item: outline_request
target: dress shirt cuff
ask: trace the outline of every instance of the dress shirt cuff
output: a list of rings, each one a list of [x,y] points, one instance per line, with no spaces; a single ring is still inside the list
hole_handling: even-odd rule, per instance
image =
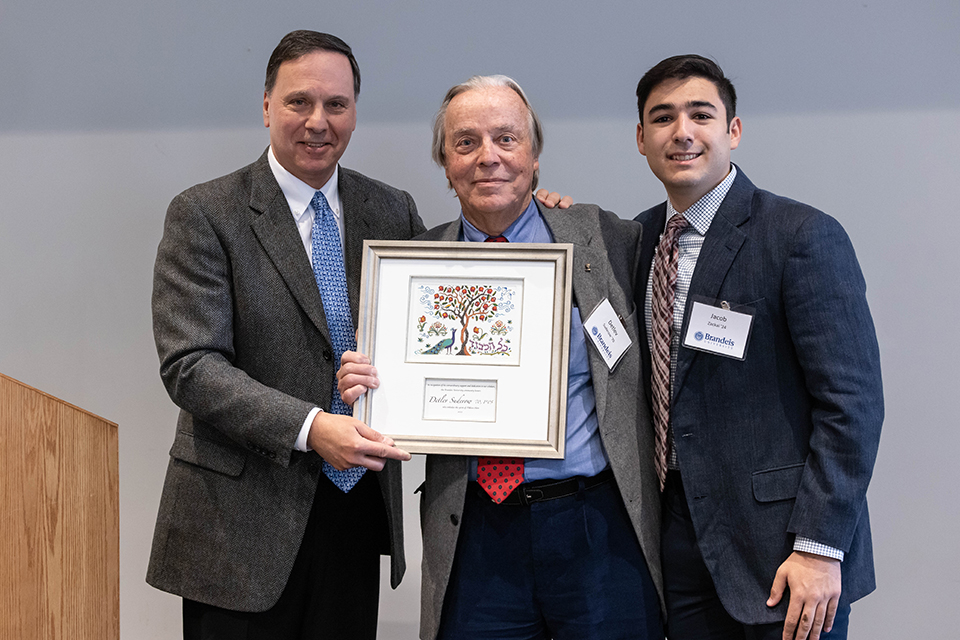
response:
[[[315,407],[315,408],[310,411],[303,424],[295,444],[295,448],[297,451],[306,452],[311,451],[307,443],[308,435],[314,419],[321,409]]]
[[[831,547],[799,535],[795,537],[794,547],[794,551],[799,551],[832,558],[842,562],[844,558],[844,551]]]

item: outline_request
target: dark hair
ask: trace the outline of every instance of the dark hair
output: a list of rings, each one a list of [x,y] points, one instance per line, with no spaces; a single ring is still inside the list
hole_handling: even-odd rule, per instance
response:
[[[719,96],[725,107],[728,128],[736,114],[736,93],[733,85],[716,62],[696,54],[674,56],[663,60],[646,72],[640,80],[637,87],[637,94],[640,123],[642,124],[645,104],[651,92],[659,85],[668,80],[682,80],[692,77],[704,78],[716,86]]]
[[[342,54],[348,59],[351,67],[354,83],[354,99],[358,98],[360,91],[360,74],[359,67],[350,47],[342,40],[334,35],[307,30],[297,30],[289,33],[283,37],[271,55],[266,69],[265,92],[269,94],[275,85],[279,68],[283,62],[292,61],[315,51],[329,51]]]

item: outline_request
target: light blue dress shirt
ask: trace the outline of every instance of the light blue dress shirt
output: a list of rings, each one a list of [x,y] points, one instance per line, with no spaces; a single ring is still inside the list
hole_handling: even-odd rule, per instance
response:
[[[574,305],[571,317],[566,425],[565,458],[561,460],[525,458],[524,481],[547,479],[563,479],[579,475],[591,477],[604,470],[609,464],[599,433],[594,389],[589,365],[588,348],[579,309]],[[535,201],[531,200],[530,204],[520,216],[502,235],[511,243],[522,242],[553,243],[553,237],[536,206]],[[471,224],[461,213],[461,241],[483,242],[488,236]],[[470,478],[476,480],[476,458],[472,458]]]

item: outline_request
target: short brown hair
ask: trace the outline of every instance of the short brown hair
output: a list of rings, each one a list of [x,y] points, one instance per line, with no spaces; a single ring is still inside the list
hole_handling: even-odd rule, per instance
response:
[[[360,74],[359,67],[350,47],[342,40],[334,35],[307,30],[297,30],[289,33],[283,37],[271,55],[266,69],[265,92],[269,95],[275,84],[279,68],[283,62],[295,60],[315,51],[329,51],[342,54],[347,57],[351,67],[354,83],[354,100],[358,98],[360,91]]]
[[[636,90],[640,123],[643,124],[643,114],[646,101],[655,87],[667,80],[681,80],[693,77],[701,77],[711,82],[716,86],[719,96],[725,107],[728,128],[736,114],[736,93],[733,85],[716,62],[695,53],[675,56],[665,59],[646,72],[639,82]]]

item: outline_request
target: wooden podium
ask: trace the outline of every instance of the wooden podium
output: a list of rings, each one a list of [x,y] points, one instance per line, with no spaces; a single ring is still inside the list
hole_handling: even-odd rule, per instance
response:
[[[119,514],[117,425],[0,374],[0,637],[21,640],[86,639],[119,640]]]

